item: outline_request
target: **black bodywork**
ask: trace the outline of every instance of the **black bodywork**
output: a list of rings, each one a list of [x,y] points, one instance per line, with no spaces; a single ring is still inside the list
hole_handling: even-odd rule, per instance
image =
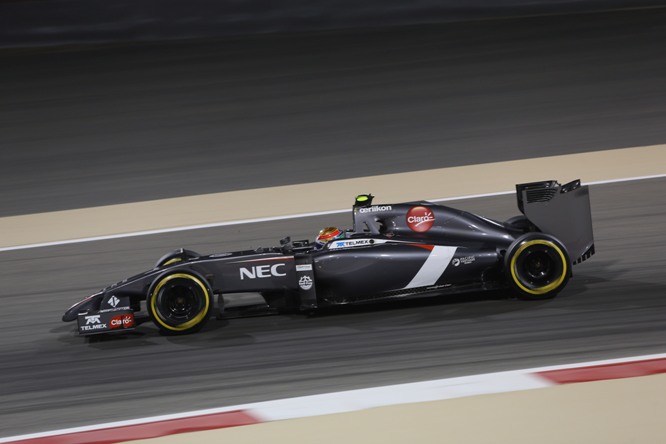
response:
[[[159,310],[162,303],[170,305],[163,310],[189,310],[200,314],[197,320],[180,313],[192,328],[181,329],[183,333],[195,330],[209,318],[209,300],[201,301],[200,294],[218,295],[218,309],[221,316],[226,315],[220,294],[255,293],[264,297],[263,311],[267,313],[288,310],[308,312],[321,307],[511,287],[520,295],[529,298],[552,297],[562,289],[571,275],[571,266],[594,255],[594,248],[588,189],[577,180],[564,185],[551,181],[516,185],[518,207],[523,215],[501,222],[426,201],[378,205],[372,203],[372,196],[365,195],[353,206],[353,228],[346,231],[346,238],[329,243],[319,251],[308,241],[281,240],[281,246],[207,255],[200,255],[188,250],[178,250],[161,258],[154,268],[110,286],[74,305],[63,315],[63,321],[78,321],[78,332],[82,335],[129,330],[135,328],[134,314],[150,301],[151,317],[162,331],[177,334],[180,330],[171,329],[169,319],[160,320]],[[183,279],[194,293],[160,303],[158,292],[171,275],[173,283]],[[174,299],[187,304],[176,307]]]

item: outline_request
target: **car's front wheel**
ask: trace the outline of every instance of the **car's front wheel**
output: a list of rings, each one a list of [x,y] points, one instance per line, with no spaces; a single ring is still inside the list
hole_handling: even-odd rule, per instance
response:
[[[147,310],[151,319],[164,334],[179,335],[191,333],[198,331],[208,322],[213,306],[213,294],[205,279],[190,271],[179,271],[160,276],[152,285],[147,298]]]
[[[163,256],[156,262],[155,267],[156,268],[162,267],[185,261],[195,258],[200,257],[200,255],[194,251],[181,248],[177,250],[171,252]]]
[[[520,298],[527,299],[543,299],[552,298],[565,287],[571,275],[570,262],[566,248],[554,237],[541,233],[528,233],[518,238],[507,251],[505,258],[505,268],[508,282]]]

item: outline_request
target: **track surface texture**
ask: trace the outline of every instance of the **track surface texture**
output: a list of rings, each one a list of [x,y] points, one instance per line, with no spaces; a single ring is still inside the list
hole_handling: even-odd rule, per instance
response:
[[[349,215],[340,215],[47,248],[1,254],[4,320],[0,328],[0,401],[4,435],[302,395],[503,370],[663,352],[666,335],[666,281],[662,234],[666,209],[662,197],[666,179],[591,187],[597,253],[591,260],[575,267],[573,279],[560,297],[544,302],[517,301],[500,292],[336,311],[309,317],[294,315],[211,321],[202,332],[194,336],[172,338],[160,336],[152,323],[141,327],[134,334],[92,339],[76,338],[73,325],[58,321],[67,305],[102,286],[149,267],[165,250],[183,244],[203,253],[276,243],[275,235],[289,234],[305,238],[327,223],[349,224]],[[459,202],[459,207],[501,219],[515,214],[513,197],[504,196]]]
[[[664,12],[651,11],[461,24],[435,27],[151,45],[3,52],[0,76],[1,212],[5,215],[290,183],[666,142],[666,72]],[[591,187],[597,255],[574,270],[576,275],[562,295],[552,301],[532,303],[514,300],[503,294],[487,294],[326,313],[311,317],[297,315],[213,321],[199,335],[175,338],[161,337],[152,325],[142,326],[135,334],[86,340],[75,336],[73,325],[59,322],[68,305],[103,286],[150,267],[162,253],[182,245],[203,253],[274,244],[283,234],[310,238],[326,224],[350,225],[349,214],[0,253],[0,301],[4,314],[0,329],[0,420],[2,436],[196,409],[332,391],[528,367],[662,352],[666,336],[666,286],[663,226],[666,214],[663,196],[666,178]],[[456,206],[500,219],[517,214],[513,196],[462,201]]]
[[[316,181],[594,150],[664,143],[666,132],[666,9],[476,22],[379,30],[262,36],[234,39],[48,49],[0,51],[0,143],[3,161],[0,165],[0,216]]]

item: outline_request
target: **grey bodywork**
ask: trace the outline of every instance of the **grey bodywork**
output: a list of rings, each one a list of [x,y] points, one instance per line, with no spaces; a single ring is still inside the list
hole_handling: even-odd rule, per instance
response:
[[[345,232],[345,239],[331,242],[319,251],[308,241],[293,241],[286,237],[278,247],[204,255],[181,249],[165,257],[181,257],[180,261],[163,265],[166,261],[162,260],[152,269],[114,284],[72,306],[63,316],[63,321],[73,321],[81,314],[122,310],[135,312],[141,310],[141,303],[146,300],[153,284],[163,276],[180,270],[191,272],[205,279],[214,294],[257,293],[264,297],[266,312],[285,310],[305,311],[328,306],[501,288],[507,287],[503,261],[505,253],[516,240],[527,231],[539,231],[554,236],[565,246],[572,263],[579,263],[594,254],[594,248],[588,188],[575,181],[562,186],[554,180],[516,185],[518,207],[525,216],[502,222],[426,201],[379,205],[372,205],[372,195],[367,202],[353,206],[353,228]],[[224,314],[224,304],[218,303],[220,313]]]

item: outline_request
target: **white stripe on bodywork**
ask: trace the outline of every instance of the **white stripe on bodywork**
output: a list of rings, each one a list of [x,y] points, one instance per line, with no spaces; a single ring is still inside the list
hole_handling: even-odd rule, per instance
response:
[[[405,289],[429,286],[434,285],[443,274],[451,261],[458,247],[442,246],[435,246],[420,269]]]

